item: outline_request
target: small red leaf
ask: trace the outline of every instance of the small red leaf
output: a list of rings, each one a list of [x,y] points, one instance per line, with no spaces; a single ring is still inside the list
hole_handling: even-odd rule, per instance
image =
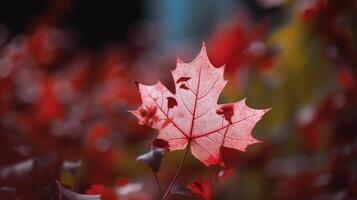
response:
[[[198,198],[201,200],[210,200],[211,198],[211,186],[208,182],[204,180],[199,178],[191,182],[187,187],[191,192],[193,194]]]

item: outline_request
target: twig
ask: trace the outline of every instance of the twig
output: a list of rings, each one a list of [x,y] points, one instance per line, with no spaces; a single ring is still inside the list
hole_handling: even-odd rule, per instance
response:
[[[161,199],[161,200],[165,200],[168,196],[170,192],[171,189],[175,183],[182,169],[184,163],[187,157],[188,153],[188,152],[190,148],[191,141],[190,141],[187,146],[185,152],[185,154],[175,175],[173,179],[172,179],[170,184],[164,195]]]
[[[157,176],[156,172],[155,172],[152,170],[151,170],[153,175],[158,187],[160,194],[160,196],[162,196],[162,192],[163,193],[161,185]]]

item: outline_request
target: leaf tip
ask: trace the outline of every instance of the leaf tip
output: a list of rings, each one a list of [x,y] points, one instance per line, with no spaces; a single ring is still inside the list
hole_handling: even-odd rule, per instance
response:
[[[135,116],[135,117],[139,119],[139,117],[138,110],[127,110],[127,112],[128,112]]]
[[[271,108],[270,108],[263,109],[263,112],[266,113],[270,111],[271,110],[273,109]]]
[[[184,63],[177,55],[176,58],[176,64],[178,65],[179,64],[183,64]]]
[[[204,41],[202,43],[202,49],[206,49],[206,45]]]
[[[207,56],[207,53],[206,46],[205,42],[202,42],[202,45],[201,50],[199,54],[199,55],[204,56],[208,57]]]
[[[158,81],[153,85],[156,86],[163,86],[163,85],[160,80],[156,80]]]

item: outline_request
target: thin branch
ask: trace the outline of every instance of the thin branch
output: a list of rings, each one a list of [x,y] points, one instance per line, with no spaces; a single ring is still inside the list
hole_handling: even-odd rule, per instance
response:
[[[151,170],[154,177],[155,181],[157,184],[160,195],[161,196],[162,196],[162,192],[163,193],[161,185],[157,176],[157,173],[152,170]]]
[[[170,192],[170,191],[177,180],[178,177],[181,171],[188,154],[188,150],[189,152],[191,142],[189,142],[186,148],[184,157],[183,158],[177,171],[174,177],[171,181],[170,184],[165,193],[161,199],[162,200],[164,200],[169,196]]]
[[[212,177],[211,180],[211,186],[213,189],[213,187],[218,180],[219,176],[219,172],[221,171],[221,168],[218,166],[216,170],[215,171],[215,172]]]
[[[221,152],[223,145],[224,147],[225,138],[231,123],[230,121],[229,123],[224,133],[224,134],[220,148],[220,154],[219,163],[218,167],[211,180],[211,187],[213,187],[213,185],[217,182],[219,177],[219,173],[221,169],[221,165],[220,164],[223,160],[222,161],[223,156],[222,151]]]

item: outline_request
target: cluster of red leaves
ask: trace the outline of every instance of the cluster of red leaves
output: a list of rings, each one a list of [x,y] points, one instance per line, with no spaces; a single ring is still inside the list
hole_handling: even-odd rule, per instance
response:
[[[356,36],[356,32],[349,23],[356,20],[356,5],[355,1],[344,1],[343,3],[333,0],[317,0],[301,11],[301,18],[305,24],[306,29],[311,35],[322,38],[322,46],[325,54],[334,70],[336,83],[337,87],[326,94],[317,105],[316,108],[310,107],[306,107],[298,114],[299,118],[303,118],[304,123],[295,123],[296,128],[301,135],[303,140],[302,145],[307,154],[317,156],[325,149],[328,148],[325,159],[327,163],[317,170],[310,171],[304,170],[304,166],[297,167],[295,170],[290,169],[289,180],[282,175],[275,177],[279,179],[277,188],[273,193],[273,198],[278,199],[283,199],[296,198],[303,199],[315,197],[323,199],[334,198],[347,199],[349,198],[354,199],[357,195],[356,190],[357,180],[354,176],[356,170],[350,166],[355,165],[355,158],[352,157],[357,153],[356,142],[356,134],[357,87],[356,83],[357,77],[356,48],[355,42]],[[277,146],[273,145],[265,145],[256,156],[254,161],[250,158],[241,157],[239,168],[244,171],[245,168],[260,165],[264,168],[272,167],[273,164],[267,160],[276,150]],[[266,175],[267,182],[274,181],[274,179]],[[328,143],[325,139],[329,136]],[[280,164],[285,163],[281,159]],[[303,162],[297,160],[297,164]],[[298,160],[302,158],[294,158]]]
[[[335,0],[316,0],[300,14],[308,32],[323,39],[322,44],[326,56],[335,70],[337,87],[323,98],[315,108],[305,108],[301,115],[305,123],[296,123],[285,120],[283,125],[292,124],[301,137],[299,141],[283,138],[277,138],[255,146],[255,151],[243,153],[236,150],[245,150],[248,145],[259,142],[250,135],[252,128],[264,111],[259,112],[246,106],[243,101],[217,106],[217,99],[225,83],[223,79],[223,68],[212,67],[203,53],[191,63],[185,63],[179,60],[177,68],[173,73],[176,91],[169,91],[161,82],[153,86],[138,85],[144,103],[135,113],[140,123],[158,129],[158,138],[152,141],[153,150],[137,159],[148,164],[156,175],[160,168],[161,159],[165,152],[185,148],[206,165],[218,165],[219,171],[213,178],[232,178],[236,181],[232,187],[218,188],[200,178],[192,180],[187,186],[176,189],[172,185],[172,191],[199,199],[210,199],[219,188],[221,197],[227,197],[225,191],[232,189],[242,192],[245,175],[254,173],[266,187],[265,195],[273,199],[339,199],[356,197],[357,184],[355,164],[356,144],[357,76],[355,32],[351,25],[356,19],[356,3],[351,0],[342,3]],[[14,38],[0,48],[0,157],[0,199],[33,197],[33,199],[59,199],[61,192],[63,198],[73,195],[57,182],[64,171],[77,171],[78,167],[65,161],[82,159],[84,166],[73,189],[81,193],[100,194],[103,200],[124,199],[147,199],[159,197],[159,192],[137,193],[139,187],[125,178],[119,179],[117,185],[113,184],[121,174],[116,170],[124,153],[114,148],[114,144],[131,146],[132,141],[141,142],[145,135],[131,119],[126,110],[139,101],[133,82],[132,65],[135,59],[135,51],[118,49],[105,51],[98,55],[90,52],[76,49],[62,31],[48,27],[40,27],[27,35]],[[208,43],[213,65],[227,64],[226,69],[229,73],[246,69],[271,70],[274,65],[275,53],[265,42],[269,27],[264,23],[255,27],[239,22],[220,29]],[[203,90],[198,91],[200,66],[208,66],[202,79]],[[255,117],[248,117],[250,112],[259,114]],[[199,171],[191,171],[191,175],[196,177]],[[235,168],[239,173],[231,172],[230,167]],[[209,75],[222,74],[214,79]],[[202,99],[203,103],[197,103],[197,99]],[[127,195],[128,191],[135,195]],[[140,78],[135,74],[136,81]],[[250,190],[255,193],[255,188]]]
[[[355,14],[357,10],[356,2],[352,0],[347,0],[342,3],[336,0],[316,0],[313,4],[303,9],[302,14],[301,13],[302,18],[308,26],[310,31],[314,34],[322,37],[324,41],[325,56],[333,62],[336,67],[336,78],[338,83],[343,89],[354,90],[356,89],[357,59],[357,55],[355,38],[356,32],[352,27],[357,18]]]
[[[313,120],[304,127],[306,133],[306,137],[310,137],[307,141],[316,141],[312,143],[318,143],[319,135],[319,127],[325,123],[337,122],[339,116],[332,113],[338,113],[348,107],[355,108],[354,103],[356,99],[357,83],[357,55],[355,38],[356,31],[352,29],[349,23],[357,19],[356,15],[352,14],[357,12],[356,1],[346,1],[343,3],[333,0],[316,0],[314,3],[307,7],[305,7],[301,14],[303,20],[307,25],[312,34],[317,35],[322,37],[324,41],[324,51],[326,56],[332,64],[334,68],[336,82],[340,89],[339,91],[335,91],[328,95],[322,103],[314,117]]]
[[[71,55],[75,50],[63,32],[49,27],[42,27],[35,31],[27,37],[11,39],[1,50],[1,118],[5,120],[2,128],[2,146],[12,152],[1,152],[17,156],[2,161],[1,165],[6,167],[25,166],[21,170],[8,173],[2,177],[1,183],[15,189],[15,196],[21,197],[39,195],[47,196],[56,195],[61,190],[52,186],[57,192],[50,190],[47,186],[59,180],[62,171],[61,167],[65,159],[82,159],[87,164],[85,169],[88,176],[81,177],[81,188],[86,189],[91,183],[111,183],[115,174],[113,167],[120,157],[119,153],[113,148],[112,139],[117,137],[111,133],[126,131],[132,133],[126,137],[133,137],[131,126],[135,127],[135,133],[138,129],[125,117],[125,108],[130,105],[135,104],[137,100],[136,95],[127,88],[131,75],[120,65],[130,62],[131,57],[120,51],[110,51],[95,62],[90,54],[86,52]],[[223,106],[214,111],[214,116],[233,124],[236,119],[233,105],[241,110],[242,103]],[[118,196],[113,190],[100,185],[93,185],[86,193],[91,194],[101,194],[103,199],[114,199]],[[157,123],[156,114],[156,107],[147,106],[139,110],[140,116],[144,117],[143,123],[150,125]],[[219,151],[220,145],[216,145],[217,150],[212,157],[205,156],[206,164],[220,164]],[[168,109],[183,106],[174,97],[168,97]],[[37,180],[34,185],[23,187],[23,178],[30,180]],[[249,137],[251,141],[236,148],[244,149],[247,145],[256,141],[254,138]],[[236,147],[227,140],[225,144],[234,149]],[[170,120],[166,120],[162,127],[170,126]],[[192,81],[182,79],[181,86]],[[36,173],[41,170],[45,175]],[[165,148],[173,147],[165,144]],[[45,162],[43,166],[37,164]],[[226,130],[230,136],[228,129],[229,125]]]
[[[117,143],[123,143],[134,138],[140,137],[140,131],[130,119],[125,111],[127,107],[134,104],[138,101],[137,94],[129,91],[131,87],[135,90],[134,84],[127,84],[133,79],[127,68],[133,58],[133,54],[126,50],[125,52],[120,49],[110,49],[105,51],[99,56],[95,56],[90,52],[74,47],[65,32],[49,27],[41,27],[26,36],[16,36],[0,48],[0,104],[1,132],[0,136],[1,156],[7,159],[1,159],[1,166],[13,167],[27,159],[33,159],[33,164],[25,166],[24,170],[28,173],[25,177],[29,180],[38,180],[34,183],[25,185],[23,180],[13,177],[23,173],[17,171],[6,173],[1,177],[0,184],[15,188],[19,197],[45,193],[47,186],[60,178],[62,164],[66,159],[75,160],[84,160],[88,165],[85,172],[91,176],[81,177],[81,190],[93,183],[113,183],[118,172],[112,167],[120,158],[120,153],[112,146]],[[121,132],[121,139],[115,133]]]
[[[295,151],[292,155],[275,157],[283,146],[279,141],[262,144],[255,153],[248,156],[243,154],[239,155],[239,163],[238,170],[243,174],[255,170],[259,170],[258,174],[264,179],[263,183],[270,185],[268,193],[272,199],[329,199],[333,198],[340,199],[354,199],[357,195],[356,190],[357,180],[355,176],[357,170],[353,167],[356,161],[353,155],[357,153],[356,142],[356,130],[357,90],[356,83],[357,77],[356,52],[356,33],[351,23],[356,20],[356,1],[346,1],[342,2],[333,0],[317,0],[301,11],[301,18],[305,26],[304,27],[311,36],[321,38],[322,48],[335,73],[336,87],[330,91],[317,103],[316,108],[312,106],[304,108],[297,113],[299,120],[293,121],[295,130],[299,133],[299,144],[301,149]],[[323,164],[312,170],[303,162],[313,161],[317,158],[324,158]],[[282,139],[281,143],[291,142],[292,138],[288,140]]]

